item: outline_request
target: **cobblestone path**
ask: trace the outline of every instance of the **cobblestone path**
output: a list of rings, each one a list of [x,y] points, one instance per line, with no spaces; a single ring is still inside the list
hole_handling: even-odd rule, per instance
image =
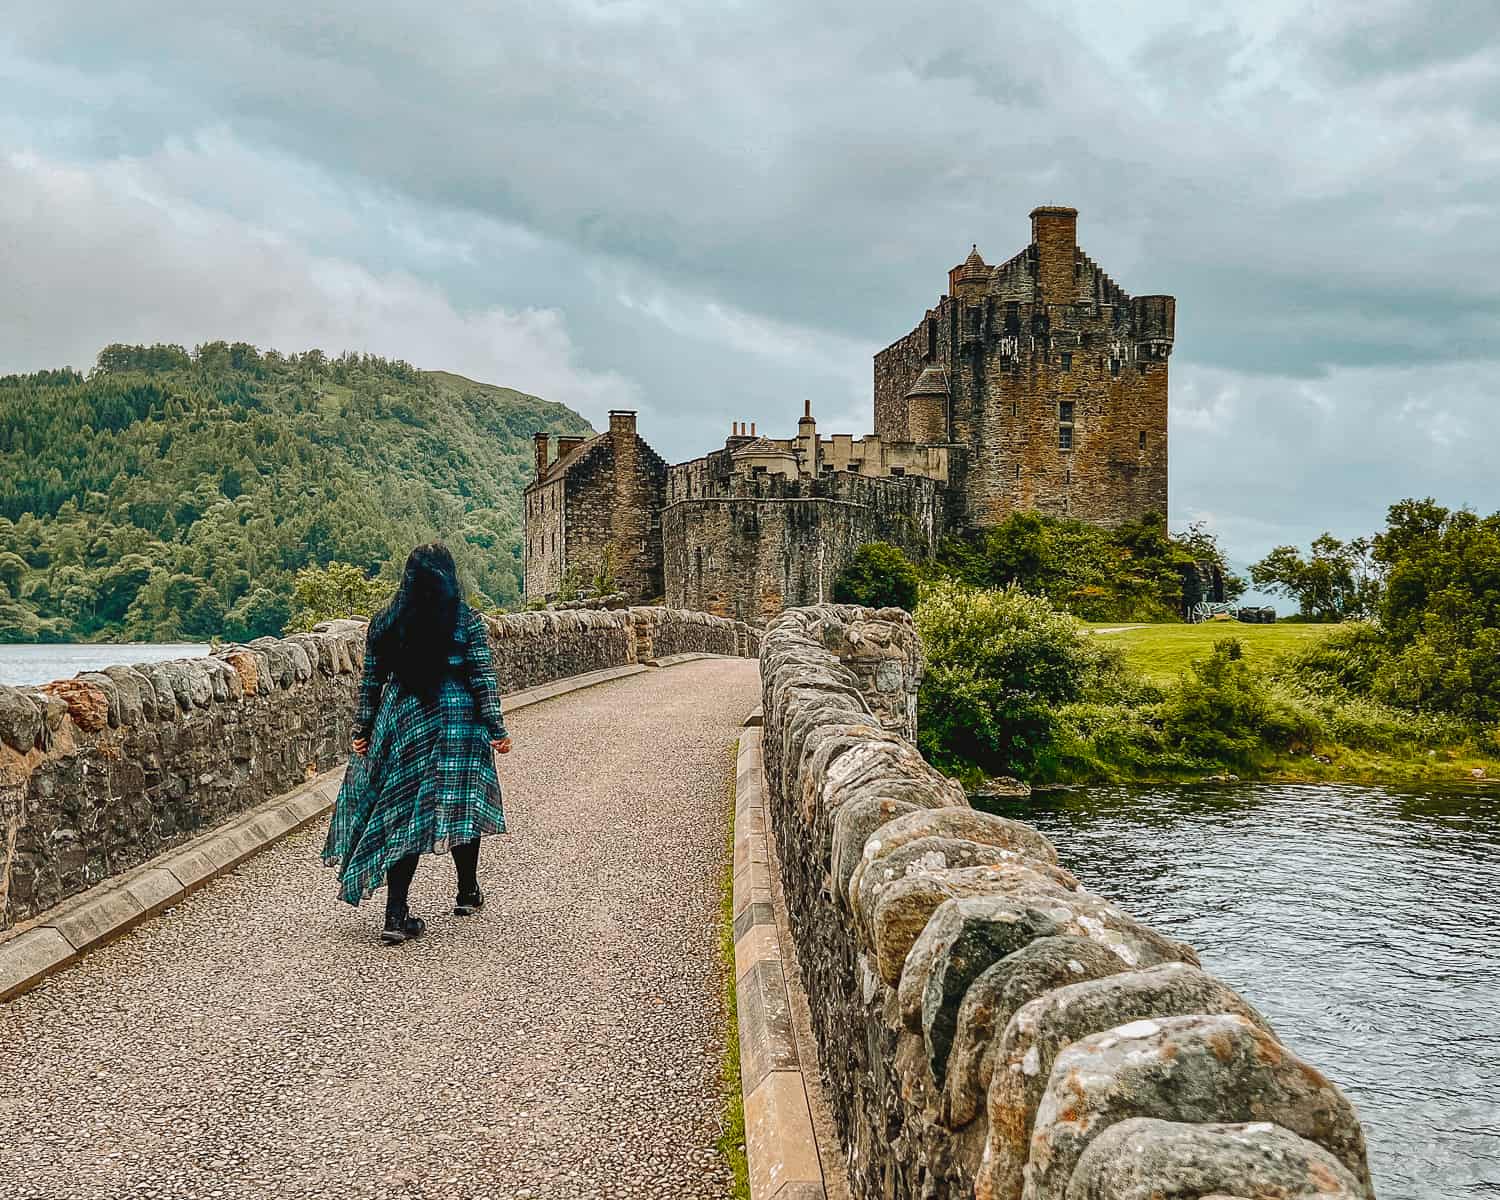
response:
[[[377,942],[383,892],[357,910],[335,901],[333,876],[319,864],[323,822],[291,838],[0,1010],[0,1195],[7,1197],[446,1197],[723,1197],[729,1176],[716,1151],[723,1028],[718,940],[719,885],[726,860],[726,799],[738,726],[758,700],[755,662],[708,659],[600,685],[523,710],[509,719],[517,748],[501,763],[511,835],[485,841],[480,870],[489,903],[475,918],[452,917],[452,861],[425,858],[413,888],[413,910],[430,921],[426,937],[394,949]]]

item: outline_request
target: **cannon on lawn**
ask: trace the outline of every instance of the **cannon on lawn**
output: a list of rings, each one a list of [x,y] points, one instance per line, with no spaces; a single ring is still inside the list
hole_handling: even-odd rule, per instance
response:
[[[1189,608],[1187,619],[1193,624],[1216,620],[1221,621],[1235,620],[1243,623],[1270,624],[1276,621],[1276,610],[1269,606],[1242,606],[1229,602],[1200,601]]]

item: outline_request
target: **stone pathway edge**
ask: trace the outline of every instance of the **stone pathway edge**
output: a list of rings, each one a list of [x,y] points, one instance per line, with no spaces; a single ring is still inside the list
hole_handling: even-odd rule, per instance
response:
[[[797,970],[794,960],[784,967],[774,903],[764,800],[765,794],[761,748],[761,709],[750,716],[741,738],[736,765],[733,858],[734,953],[748,1170],[752,1200],[825,1200],[826,1191],[806,1083],[800,1062],[785,972]]]
[[[184,897],[328,812],[337,797],[344,769],[341,765],[143,864],[67,900],[50,911],[0,935],[0,1004],[26,991],[45,978],[79,961],[84,955],[181,901]],[[726,656],[700,653],[690,653],[568,677],[501,697],[504,708],[509,713],[587,687],[691,661]]]

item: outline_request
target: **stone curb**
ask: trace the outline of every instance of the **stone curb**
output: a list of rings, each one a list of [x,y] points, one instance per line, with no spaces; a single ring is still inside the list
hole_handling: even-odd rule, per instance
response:
[[[766,836],[759,710],[748,718],[740,740],[736,771],[733,859],[734,950],[748,1170],[752,1200],[825,1200],[826,1194],[811,1110],[798,1052],[775,915]]]
[[[341,765],[127,872],[66,900],[45,914],[0,936],[0,1002],[8,1001],[89,952],[181,901],[185,896],[328,812],[337,797],[344,769]],[[548,683],[501,697],[507,714],[576,690],[650,671],[652,667],[640,664],[605,669]],[[691,654],[662,660],[662,665],[725,655]]]
[[[705,652],[685,652],[652,659],[645,660],[646,664],[653,667],[668,667],[687,662],[709,659],[735,658],[740,656],[727,655]]]

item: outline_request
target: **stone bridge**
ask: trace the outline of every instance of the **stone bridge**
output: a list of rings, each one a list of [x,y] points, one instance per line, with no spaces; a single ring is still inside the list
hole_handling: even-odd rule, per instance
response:
[[[480,868],[489,903],[476,918],[451,918],[452,866],[426,859],[413,888],[413,909],[430,919],[427,936],[395,950],[377,944],[378,905],[341,906],[317,856],[348,736],[363,628],[352,624],[144,669],[116,668],[31,691],[0,688],[0,997],[0,1195],[23,1197],[728,1197],[733,1179],[721,1151],[726,982],[737,991],[751,1193],[755,1200],[1015,1198],[1033,1200],[1146,1200],[1150,1197],[1372,1197],[1360,1126],[1337,1089],[1280,1043],[1248,1002],[1200,970],[1194,952],[1085,891],[1035,830],[974,811],[911,747],[921,654],[905,614],[826,606],[788,612],[763,637],[735,621],[658,609],[525,615],[490,624],[516,748],[501,764],[511,834],[486,841]],[[721,964],[732,909],[733,980]]]

